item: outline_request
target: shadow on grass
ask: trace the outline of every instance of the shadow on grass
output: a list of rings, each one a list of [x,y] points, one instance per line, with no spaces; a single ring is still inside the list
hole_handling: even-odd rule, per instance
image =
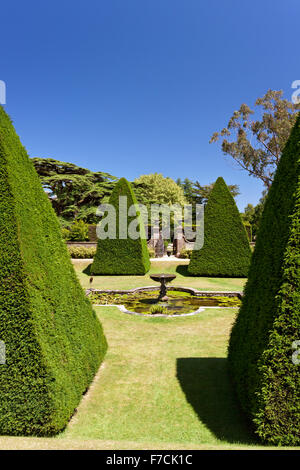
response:
[[[218,439],[233,443],[253,444],[259,442],[253,433],[249,424],[239,407],[230,379],[227,367],[227,359],[223,358],[177,358],[177,378],[189,404],[193,407],[199,418]]]
[[[82,272],[87,275],[91,275],[91,269],[92,263],[91,263],[85,267]]]
[[[188,265],[178,265],[176,268],[176,272],[181,275],[185,277],[191,277],[189,273],[188,272]]]

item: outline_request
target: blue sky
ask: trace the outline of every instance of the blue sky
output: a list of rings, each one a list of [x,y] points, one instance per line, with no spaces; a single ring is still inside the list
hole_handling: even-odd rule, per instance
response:
[[[31,156],[49,157],[65,161],[70,161],[93,170],[100,170],[132,180],[139,175],[157,171],[175,179],[188,177],[203,184],[211,183],[219,176],[223,176],[228,184],[240,184],[241,194],[237,200],[239,208],[243,209],[248,202],[256,204],[263,188],[261,183],[237,168],[231,159],[223,155],[218,144],[208,144],[212,133],[224,127],[233,111],[244,102],[252,106],[256,98],[263,95],[269,89],[284,89],[285,97],[291,99],[291,83],[300,78],[298,45],[300,8],[298,0],[253,0],[249,2],[237,0],[180,0],[95,0],[75,1],[65,0],[46,2],[28,0],[24,2],[12,0],[1,5],[1,56],[0,79],[5,81],[7,86],[7,111],[11,116],[23,143]]]

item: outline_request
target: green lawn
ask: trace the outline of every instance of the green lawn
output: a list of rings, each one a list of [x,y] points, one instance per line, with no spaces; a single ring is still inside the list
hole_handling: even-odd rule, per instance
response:
[[[170,261],[152,261],[150,272],[143,276],[94,276],[91,287],[101,289],[129,289],[137,287],[155,285],[159,285],[150,279],[150,273],[175,273],[177,277],[172,283],[172,286],[186,286],[195,288],[201,290],[242,291],[246,280],[243,278],[218,278],[196,277],[188,276],[187,271],[188,262],[185,260],[178,260],[178,262]],[[75,260],[73,263],[78,276],[83,287],[87,289],[90,285],[89,281],[90,277],[90,272],[89,270],[91,262],[82,260]]]
[[[100,371],[90,392],[84,399],[77,413],[61,438],[112,441],[114,440],[139,443],[140,447],[168,444],[183,447],[211,446],[239,444],[247,445],[256,443],[237,406],[227,373],[226,352],[226,345],[229,332],[234,316],[233,309],[208,309],[198,316],[172,319],[154,319],[135,317],[123,314],[113,307],[98,307],[97,310],[108,340],[109,348],[104,366]]]

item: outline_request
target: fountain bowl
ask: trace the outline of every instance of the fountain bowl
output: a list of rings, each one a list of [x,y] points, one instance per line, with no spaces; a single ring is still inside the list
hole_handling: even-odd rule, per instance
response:
[[[149,276],[151,279],[157,282],[160,282],[161,280],[165,280],[165,282],[170,282],[176,278],[176,275],[170,274],[153,274]]]

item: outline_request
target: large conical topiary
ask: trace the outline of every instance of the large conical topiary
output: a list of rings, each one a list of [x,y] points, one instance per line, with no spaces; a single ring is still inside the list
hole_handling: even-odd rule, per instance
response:
[[[135,195],[130,184],[125,178],[121,178],[116,185],[110,197],[109,204],[115,208],[116,217],[115,234],[115,238],[107,238],[99,237],[98,242],[97,251],[90,271],[94,274],[129,275],[143,275],[150,269],[150,262],[148,249],[144,231],[144,225],[140,216]],[[127,217],[127,222],[122,228],[120,234],[120,219],[124,220],[127,214],[127,210],[134,205],[136,213]],[[140,236],[134,239],[129,236],[128,228],[132,223],[136,226],[135,232],[139,232]],[[120,197],[127,201],[120,210]],[[101,223],[106,224],[106,216]]]
[[[251,251],[246,231],[235,202],[223,178],[219,177],[214,185],[207,202],[204,213],[204,243],[202,249],[193,251],[190,263],[188,269],[189,274],[199,276],[232,277],[246,277],[249,269],[251,255]]]
[[[278,445],[300,445],[300,370],[298,349],[300,351],[300,117],[299,117],[284,150],[265,204],[245,292],[243,303],[231,334],[229,349],[230,367],[240,402],[247,413],[254,423],[256,431],[263,441]]]
[[[56,433],[64,428],[94,376],[104,356],[106,345],[101,326],[75,275],[67,249],[61,235],[61,229],[47,196],[43,190],[38,176],[4,109],[0,106],[0,340],[5,343],[6,363],[0,365],[0,434],[23,435],[50,435]]]

